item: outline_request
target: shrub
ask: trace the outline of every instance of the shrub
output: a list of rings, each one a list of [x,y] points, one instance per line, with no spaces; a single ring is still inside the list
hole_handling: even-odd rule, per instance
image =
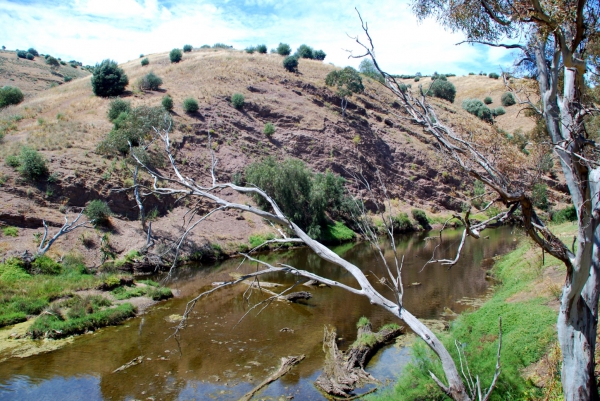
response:
[[[40,55],[39,54],[38,51],[34,48],[30,48],[26,51],[36,57]]]
[[[183,103],[183,108],[186,113],[195,113],[198,111],[199,107],[198,102],[193,98],[186,98]]]
[[[500,78],[498,77],[500,76],[496,73],[493,72],[488,74],[489,78],[496,79]]]
[[[537,183],[533,185],[531,197],[532,203],[537,207],[542,210],[547,210],[549,205],[548,203],[547,188],[546,184],[542,183]]]
[[[393,228],[399,232],[409,232],[414,230],[414,228],[409,218],[407,213],[402,212],[395,216],[394,216],[392,220]]]
[[[484,103],[487,105],[492,104],[490,103],[494,103],[493,102],[492,98],[488,96],[489,97],[485,97],[484,99]]]
[[[419,82],[420,80],[420,76],[419,78],[418,76],[414,78],[414,82]]]
[[[187,44],[183,46],[183,52],[191,52],[193,49],[192,45],[188,44]]]
[[[146,66],[149,65],[149,60],[146,56],[146,58],[144,58],[141,60],[141,64],[142,66]]]
[[[283,60],[283,64],[284,68],[290,72],[294,72],[297,71],[298,63],[298,58],[295,56],[288,56]]]
[[[18,172],[24,177],[32,181],[46,175],[48,171],[44,157],[34,149],[24,146],[21,151],[18,157],[19,161]]]
[[[24,97],[23,93],[19,88],[15,87],[7,86],[3,86],[5,87],[0,88],[0,108],[10,105],[14,105],[18,104],[23,101]]]
[[[314,52],[313,48],[307,45],[303,44],[297,49],[296,53],[297,57],[301,58],[312,59],[314,58]]]
[[[18,228],[16,227],[8,226],[2,228],[2,232],[5,236],[16,237],[18,236]]]
[[[414,219],[423,227],[428,227],[429,223],[427,216],[425,211],[418,209],[413,209],[412,208],[411,213]]]
[[[504,115],[506,113],[504,108],[503,107],[499,107],[493,110],[493,114],[497,116]]]
[[[59,67],[60,65],[59,61],[55,58],[51,56],[49,56],[48,58],[47,56],[45,63],[51,67],[53,69],[55,69]]]
[[[228,49],[232,48],[232,46],[224,44],[225,43],[216,43],[211,47],[218,49]]]
[[[31,264],[31,268],[30,273],[34,274],[57,275],[61,273],[61,265],[53,260],[49,257],[44,255],[35,259]]]
[[[93,225],[96,226],[106,225],[109,221],[109,217],[112,215],[112,211],[106,202],[99,199],[95,199],[88,203],[85,209],[84,213],[88,218]]]
[[[169,56],[171,63],[177,63],[181,61],[182,57],[182,51],[179,49],[175,48],[170,51]]]
[[[164,109],[168,111],[171,111],[173,108],[173,100],[170,95],[165,95],[167,96],[164,96],[161,103]]]
[[[278,47],[276,49],[277,54],[284,56],[289,56],[291,53],[291,47],[287,44],[283,43],[279,43]]]
[[[502,95],[501,100],[502,105],[506,107],[516,104],[516,101],[512,93],[510,92],[506,92]]]
[[[267,46],[265,44],[261,44],[256,46],[256,51],[260,54],[266,54],[267,52]]]
[[[63,77],[64,81],[65,82],[69,82],[73,80],[73,77],[66,75]]]
[[[468,75],[477,75],[473,72],[469,72]]]
[[[66,65],[66,62],[64,61],[60,61],[60,64],[64,66]]]
[[[138,85],[141,90],[150,90],[154,91],[158,90],[163,83],[162,79],[156,75],[152,71],[143,77],[138,81]]]
[[[257,49],[253,46],[248,46],[245,50],[245,52],[249,54],[253,54],[256,50]]]
[[[26,59],[29,60],[34,60],[34,55],[30,53],[26,53]]]
[[[322,50],[318,50],[313,53],[314,59],[322,61],[323,60],[326,58],[326,53]]]
[[[440,79],[436,79],[432,84],[428,92],[428,94],[439,98],[447,100],[453,103],[456,95],[456,89],[454,85],[450,82],[446,80]]]
[[[384,79],[380,72],[376,68],[372,60],[366,58],[361,61],[359,68],[359,72],[364,75],[369,77],[382,83],[384,82]]]
[[[139,57],[139,58],[143,58],[144,56],[144,54],[140,54]]]
[[[5,159],[5,163],[10,167],[17,168],[20,164],[18,156],[12,155],[8,155]]]
[[[27,54],[27,52],[22,50],[18,50],[16,53],[18,58],[22,58],[25,59]]]
[[[123,113],[129,113],[131,110],[131,105],[129,101],[121,100],[123,99],[116,98],[111,101],[109,105],[109,109],[107,114],[110,121],[113,122]]]
[[[93,74],[91,80],[92,88],[95,95],[104,97],[117,96],[123,93],[129,82],[127,76],[114,60],[105,59],[94,67]]]
[[[265,124],[263,132],[265,135],[269,137],[274,134],[276,130],[275,126],[271,123],[270,122]]]
[[[244,104],[245,103],[243,94],[237,93],[233,94],[231,101],[233,107],[239,110],[243,108]]]
[[[560,210],[553,213],[552,216],[552,221],[555,223],[559,224],[563,223],[567,221],[576,221],[577,217],[576,210],[574,206],[570,206],[568,207]]]
[[[481,101],[477,99],[464,99],[462,106],[467,112],[476,116],[485,121],[491,122],[493,121],[492,117],[492,113],[490,109]]]

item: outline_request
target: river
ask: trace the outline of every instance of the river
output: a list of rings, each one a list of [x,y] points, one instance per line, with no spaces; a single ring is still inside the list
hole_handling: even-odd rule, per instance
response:
[[[231,259],[217,265],[188,267],[181,270],[169,285],[179,291],[179,297],[155,305],[143,315],[127,321],[121,326],[105,328],[82,336],[59,350],[23,359],[14,358],[0,364],[0,400],[225,400],[236,399],[252,388],[274,370],[283,356],[305,354],[307,358],[288,374],[256,395],[255,399],[283,399],[292,395],[298,400],[322,400],[323,396],[312,386],[323,364],[322,338],[324,325],[331,324],[337,328],[340,348],[344,349],[355,340],[356,323],[361,316],[368,316],[375,331],[381,325],[396,321],[388,312],[371,305],[367,299],[336,288],[308,288],[299,284],[293,291],[310,291],[314,297],[304,302],[295,304],[273,302],[259,314],[259,307],[240,320],[250,307],[242,294],[249,288],[243,285],[218,291],[196,305],[188,326],[177,339],[171,336],[174,324],[168,319],[173,314],[182,314],[187,301],[197,294],[211,288],[211,282],[225,281],[238,274],[255,270],[257,264],[245,263],[239,267],[241,259]],[[509,226],[484,232],[490,237],[477,240],[468,238],[459,263],[451,268],[435,265],[424,266],[439,241],[424,239],[439,234],[435,232],[397,237],[399,255],[405,255],[403,273],[405,307],[421,319],[440,319],[451,311],[459,313],[470,307],[472,300],[484,297],[491,284],[486,278],[486,269],[490,268],[489,258],[508,252],[514,246],[517,236]],[[305,248],[260,255],[272,263],[285,263],[354,286],[353,277],[339,268],[323,261]],[[385,275],[383,266],[367,243],[334,246],[334,251],[363,269],[378,290],[386,293],[386,286],[375,281]],[[379,352],[366,369],[383,382],[394,379],[409,358],[408,350],[391,345]],[[436,257],[453,257],[461,231],[444,231],[444,242],[437,248]],[[272,275],[261,280],[283,285],[273,290],[280,291],[295,283],[294,276]],[[116,373],[112,371],[139,356],[143,356],[143,363]],[[250,302],[265,299],[265,295],[255,290],[250,295]],[[386,257],[391,258],[390,244],[384,241]]]

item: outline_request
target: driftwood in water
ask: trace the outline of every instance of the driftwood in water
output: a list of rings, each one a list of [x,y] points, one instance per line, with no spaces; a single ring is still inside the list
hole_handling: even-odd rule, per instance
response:
[[[388,326],[383,328],[377,333],[372,333],[371,324],[367,323],[359,328],[356,342],[344,353],[338,350],[336,340],[337,334],[335,328],[329,328],[325,327],[323,345],[323,349],[326,355],[325,365],[322,373],[317,379],[315,384],[319,389],[328,394],[339,397],[351,397],[354,389],[367,383],[378,383],[376,379],[364,370],[364,367],[377,350],[403,333],[403,328],[396,326]]]
[[[139,364],[143,362],[143,356],[138,356],[129,362],[123,365],[116,369],[111,373],[114,373],[119,372],[127,369],[131,367]]]
[[[305,355],[298,356],[290,356],[281,358],[281,364],[278,370],[271,375],[258,385],[249,392],[239,399],[239,401],[247,401],[251,399],[254,395],[264,387],[273,382],[277,380],[281,377],[286,374],[296,365],[302,361],[305,357]]]
[[[295,302],[298,300],[303,299],[309,299],[313,296],[310,292],[302,291],[300,292],[296,292],[283,296],[284,299],[288,301]]]

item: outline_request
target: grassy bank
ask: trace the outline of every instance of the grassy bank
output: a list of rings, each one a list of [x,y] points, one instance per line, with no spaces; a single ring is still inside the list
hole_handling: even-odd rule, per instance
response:
[[[27,333],[34,338],[46,337],[59,338],[81,333],[101,327],[116,324],[127,318],[135,315],[136,310],[131,304],[118,301],[135,297],[146,296],[156,301],[172,297],[171,290],[147,279],[135,284],[132,275],[99,273],[95,274],[87,269],[80,258],[66,256],[60,264],[47,257],[39,258],[29,265],[16,258],[10,258],[0,265],[0,327],[16,324],[32,318],[37,318]],[[85,290],[95,290],[95,295],[77,292]]]
[[[541,252],[530,240],[523,238],[518,248],[498,260],[491,273],[498,281],[493,297],[476,311],[465,313],[452,323],[449,331],[439,335],[459,366],[457,347],[464,351],[473,375],[479,375],[484,387],[488,387],[494,374],[498,341],[498,319],[502,316],[503,345],[501,357],[502,372],[491,400],[516,400],[561,399],[561,394],[555,394],[560,385],[552,382],[557,380],[556,365],[541,372],[537,369],[536,374],[546,376],[545,380],[536,380],[527,373],[527,368],[537,363],[552,349],[556,341],[556,309],[560,278],[564,277],[562,264],[554,258],[546,256],[545,263],[542,263]],[[429,376],[429,371],[435,372],[438,377],[444,377],[440,364],[431,351],[420,341],[416,340],[412,347],[413,361],[402,372],[395,386],[369,398],[373,401],[412,400],[448,400]],[[576,227],[570,223],[553,226],[552,231],[561,236],[572,236]],[[546,384],[545,388],[535,387],[534,382],[540,387],[540,382]]]

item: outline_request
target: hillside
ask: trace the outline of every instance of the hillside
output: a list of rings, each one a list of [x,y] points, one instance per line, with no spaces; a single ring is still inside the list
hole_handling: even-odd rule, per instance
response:
[[[365,93],[350,98],[346,118],[341,117],[338,97],[324,84],[325,76],[335,67],[318,61],[302,60],[297,74],[284,71],[279,55],[251,55],[239,51],[207,49],[185,54],[182,62],[171,65],[167,53],[149,55],[150,65],[142,68],[138,59],[122,65],[129,78],[130,85],[123,97],[135,105],[157,106],[166,92],[174,99],[174,127],[172,136],[182,170],[200,182],[209,182],[209,156],[206,151],[208,132],[212,132],[218,164],[218,180],[226,181],[250,163],[266,156],[300,158],[316,171],[332,170],[348,179],[351,172],[360,172],[373,183],[378,169],[397,210],[419,207],[433,214],[449,210],[459,210],[472,191],[472,181],[456,169],[455,165],[436,152],[420,129],[398,118],[394,99],[380,84],[365,78]],[[20,82],[31,84],[25,103],[0,110],[0,126],[9,127],[0,151],[0,159],[16,153],[23,144],[36,148],[46,156],[54,182],[26,183],[9,166],[0,162],[0,222],[20,228],[18,238],[0,236],[0,253],[8,254],[34,248],[32,233],[40,232],[41,218],[58,227],[69,207],[83,207],[88,201],[98,198],[108,200],[114,213],[109,243],[117,254],[139,247],[146,241],[137,218],[135,202],[130,194],[110,192],[131,180],[131,172],[118,158],[106,158],[95,153],[96,146],[113,127],[106,116],[110,99],[93,96],[88,76],[42,91],[34,70],[21,70]],[[190,236],[191,249],[199,249],[208,242],[217,243],[226,251],[234,251],[254,233],[264,233],[273,229],[256,217],[236,212],[224,212],[210,219]],[[454,105],[439,99],[431,101],[439,107],[439,117],[459,130],[467,130],[476,135],[497,135],[494,129],[461,109],[461,98],[492,96],[496,105],[502,92],[501,83],[484,77],[451,77],[459,92]],[[171,237],[180,232],[184,209],[165,198],[147,200],[146,209],[156,211],[153,229],[157,236]],[[103,232],[89,229],[56,244],[52,251],[59,256],[73,248],[98,264],[100,257],[99,248]],[[518,128],[526,130],[533,125],[513,107],[497,123],[510,132]],[[165,81],[158,92],[141,92],[134,86],[136,80],[151,70]],[[182,101],[193,96],[200,104],[199,112],[190,116],[182,110]],[[230,102],[231,95],[239,92],[245,96],[246,103],[242,111],[234,109]],[[269,138],[263,134],[264,125],[269,122],[276,126],[276,132]],[[7,80],[7,70],[1,70],[0,85]],[[351,192],[360,193],[355,183],[348,181]],[[244,202],[250,201],[241,195],[225,194]],[[9,57],[2,59],[5,65],[12,62]],[[209,210],[200,204],[199,210]]]

